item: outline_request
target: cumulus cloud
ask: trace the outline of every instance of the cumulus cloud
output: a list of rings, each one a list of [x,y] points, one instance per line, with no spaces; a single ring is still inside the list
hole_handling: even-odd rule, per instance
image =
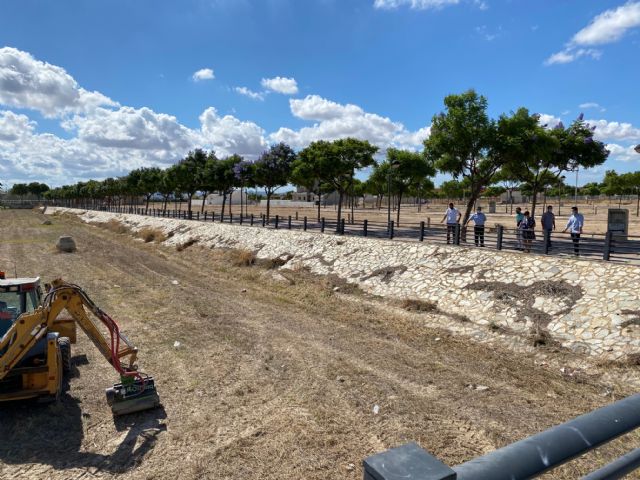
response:
[[[402,124],[376,114],[365,112],[361,107],[351,104],[344,105],[323,98],[317,95],[310,95],[303,99],[290,99],[290,106],[292,114],[298,118],[317,122],[310,126],[304,127],[298,130],[287,128],[281,128],[270,136],[271,140],[278,142],[283,141],[297,148],[302,148],[317,140],[332,140],[348,137],[355,137],[367,140],[383,148],[391,146],[402,148],[420,149],[423,140],[429,136],[429,127],[422,128],[416,132],[409,131]]]
[[[47,118],[59,117],[71,113],[86,113],[100,106],[117,106],[118,104],[99,92],[91,92],[79,87],[76,81],[62,68],[37,60],[29,53],[9,47],[2,47],[0,51],[0,104],[12,107],[35,110],[40,112]]]
[[[298,93],[298,86],[296,80],[293,78],[278,77],[270,78],[271,79],[263,78],[261,82],[262,87],[267,89],[278,93],[290,95],[294,95]]]
[[[202,142],[205,145],[209,145],[220,155],[225,155],[238,154],[250,158],[256,157],[267,145],[264,135],[264,130],[255,123],[247,121],[242,121],[231,115],[220,116],[214,107],[209,107],[200,115]]]
[[[542,113],[543,114],[539,114],[539,124],[543,126],[546,126],[546,128],[553,128],[559,124],[561,120],[561,119],[553,115]]]
[[[632,124],[628,123],[603,120],[586,120],[586,123],[596,127],[594,134],[594,137],[599,140],[635,141],[640,141],[640,128],[636,128]]]
[[[606,145],[606,147],[610,152],[609,158],[614,160],[623,161],[621,162],[640,161],[640,155],[634,149],[633,145],[628,146],[624,146],[617,144],[611,143]]]
[[[569,63],[581,57],[588,56],[594,58],[600,58],[601,52],[590,47],[617,42],[629,31],[640,26],[640,1],[629,1],[623,5],[606,11],[596,16],[589,25],[577,32],[567,44],[563,50],[552,55],[545,61],[546,65]]]
[[[251,98],[251,99],[263,101],[265,96],[265,92],[255,92],[246,87],[234,87],[234,91],[239,94]]]
[[[32,121],[25,115],[16,113],[9,111],[0,111],[0,141],[4,141],[6,142],[18,140],[33,133],[36,123]]]
[[[198,82],[207,80],[211,80],[215,79],[214,71],[210,68],[203,68],[193,73],[192,78],[193,82]]]
[[[190,147],[197,139],[191,130],[181,125],[174,116],[154,112],[150,109],[145,107],[138,109],[130,107],[123,107],[117,110],[97,109],[91,116],[76,116],[71,120],[64,122],[63,126],[69,130],[77,129],[77,138],[87,143],[112,148],[122,148],[140,150],[172,150],[181,151]]]

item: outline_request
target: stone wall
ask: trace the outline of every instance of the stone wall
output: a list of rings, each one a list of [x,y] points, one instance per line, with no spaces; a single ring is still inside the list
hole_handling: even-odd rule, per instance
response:
[[[147,227],[160,229],[170,236],[164,244],[177,245],[196,239],[199,245],[214,248],[236,248],[254,251],[258,258],[283,258],[287,260],[283,268],[307,267],[316,274],[333,274],[357,284],[362,290],[375,295],[403,299],[407,298],[434,302],[441,311],[466,317],[472,324],[521,335],[535,334],[578,352],[609,359],[620,359],[640,351],[640,267],[602,262],[449,246],[350,237],[243,226],[74,210],[85,222],[100,223],[116,218],[135,231]]]

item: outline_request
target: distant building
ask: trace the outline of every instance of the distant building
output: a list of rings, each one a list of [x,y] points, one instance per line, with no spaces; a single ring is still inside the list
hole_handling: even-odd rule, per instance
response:
[[[507,191],[500,195],[500,202],[504,204],[510,204],[512,203],[517,204],[528,203],[528,198],[519,190],[514,190],[511,192]]]

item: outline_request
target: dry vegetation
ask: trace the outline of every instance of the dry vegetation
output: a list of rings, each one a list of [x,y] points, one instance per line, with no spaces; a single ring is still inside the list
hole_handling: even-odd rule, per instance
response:
[[[142,239],[143,239],[145,243],[153,242],[160,243],[167,239],[167,237],[163,231],[156,228],[145,227],[141,229],[141,230],[137,232],[137,236]]]
[[[103,309],[115,317],[138,347],[141,367],[155,376],[164,408],[114,420],[104,401],[103,388],[116,380],[115,374],[89,341],[81,337],[73,355],[75,374],[60,404],[53,406],[0,405],[0,478],[67,479],[85,478],[152,479],[362,479],[361,460],[371,454],[413,440],[449,464],[456,464],[627,395],[632,391],[626,378],[638,378],[639,366],[607,365],[586,367],[581,371],[566,366],[581,360],[564,352],[517,353],[423,326],[424,318],[445,319],[428,304],[405,303],[402,309],[362,295],[356,287],[332,277],[317,277],[304,269],[274,270],[283,259],[270,262],[256,260],[252,252],[204,248],[196,244],[185,250],[140,241],[112,226],[100,229],[61,215],[52,226],[41,226],[41,216],[31,212],[0,211],[0,257],[16,261],[20,275],[40,275],[47,281],[58,276],[83,286]],[[562,468],[546,478],[573,479],[640,444],[640,436],[635,433]],[[61,233],[75,236],[79,252],[69,256],[54,255],[49,247]]]

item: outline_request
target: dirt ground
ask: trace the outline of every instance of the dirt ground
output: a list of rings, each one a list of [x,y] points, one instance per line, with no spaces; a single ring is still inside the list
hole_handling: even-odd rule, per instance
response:
[[[42,225],[43,216],[33,211],[0,211],[0,267],[23,276],[40,275],[46,282],[58,276],[82,286],[103,309],[110,313],[138,346],[141,369],[155,376],[163,408],[113,420],[102,391],[118,378],[81,332],[73,353],[74,373],[67,391],[58,405],[8,404],[0,405],[0,479],[33,479],[362,479],[361,461],[367,456],[412,440],[452,466],[633,393],[624,381],[625,376],[640,377],[639,366],[592,366],[579,376],[560,372],[569,359],[566,352],[547,350],[542,364],[539,352],[517,353],[421,326],[425,315],[439,315],[433,312],[406,312],[383,301],[335,291],[331,281],[300,272],[285,273],[289,281],[276,281],[265,265],[242,266],[244,256],[227,251],[202,249],[196,244],[181,252],[61,216],[51,217],[53,225]],[[546,478],[575,479],[640,444],[640,434],[631,434],[558,470]],[[53,246],[58,235],[73,234],[80,250],[73,254],[56,253]]]

